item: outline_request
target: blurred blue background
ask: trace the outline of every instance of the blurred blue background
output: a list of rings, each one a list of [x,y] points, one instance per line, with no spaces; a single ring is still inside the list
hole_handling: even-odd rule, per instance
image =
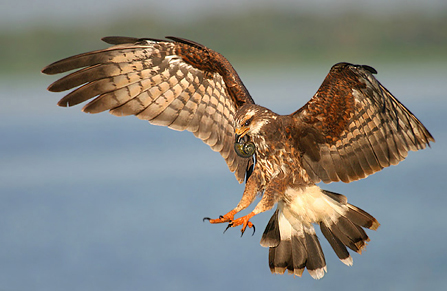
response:
[[[3,4],[0,13],[1,68],[0,81],[0,290],[174,290],[306,290],[443,290],[447,284],[447,250],[445,168],[447,163],[446,148],[445,87],[447,72],[447,3],[443,1],[304,1],[136,1],[88,1],[22,0]],[[328,275],[316,282],[305,272],[302,278],[269,274],[267,257],[269,251],[259,245],[261,234],[273,211],[252,218],[258,230],[253,237],[248,233],[241,239],[239,229],[231,229],[222,235],[225,226],[202,223],[203,216],[216,217],[232,209],[240,199],[243,189],[228,170],[223,159],[189,133],[168,130],[131,117],[119,118],[106,114],[86,115],[77,108],[58,108],[55,103],[64,95],[46,92],[46,88],[56,77],[44,76],[39,72],[46,64],[75,53],[106,47],[99,39],[106,34],[161,38],[166,35],[186,37],[209,46],[228,57],[257,102],[281,114],[291,113],[310,99],[333,64],[342,61],[371,65],[379,71],[377,78],[426,125],[437,141],[430,149],[410,154],[404,162],[360,181],[348,184],[336,183],[320,187],[347,195],[349,202],[373,214],[382,225],[376,232],[368,232],[372,240],[362,255],[353,254],[354,265],[348,268],[338,260],[325,239],[321,239],[328,266]]]

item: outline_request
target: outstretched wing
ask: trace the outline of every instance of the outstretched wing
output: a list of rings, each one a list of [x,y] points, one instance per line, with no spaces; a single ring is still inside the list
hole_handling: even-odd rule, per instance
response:
[[[222,155],[231,171],[234,172],[239,182],[243,182],[247,170],[253,162],[252,158],[246,159],[237,156],[233,148],[234,138],[233,119],[236,111],[242,104],[254,102],[233,68],[223,56],[197,43],[180,38],[168,37],[173,41],[150,39],[140,39],[125,37],[106,37],[103,41],[115,45],[109,48],[69,57],[49,65],[41,71],[46,74],[54,74],[78,70],[56,81],[48,87],[48,91],[59,92],[76,88],[59,101],[58,106],[73,106],[93,98],[82,110],[88,113],[97,113],[109,110],[113,114],[119,116],[134,115],[153,124],[165,126],[177,130],[188,130]]]
[[[354,65],[346,63],[340,63],[333,66],[317,92],[308,103],[292,115],[301,130],[295,137],[296,145],[301,152],[303,165],[314,182],[322,181],[327,183],[338,181],[348,182],[360,179],[391,165],[395,165],[404,159],[410,150],[414,151],[425,148],[434,138],[417,118],[372,76],[377,72],[369,66]]]

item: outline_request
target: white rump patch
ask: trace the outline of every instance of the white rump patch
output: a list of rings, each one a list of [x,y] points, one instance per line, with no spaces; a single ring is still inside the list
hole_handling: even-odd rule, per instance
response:
[[[287,219],[291,222],[295,219],[306,225],[314,223],[324,222],[326,225],[330,225],[338,221],[338,218],[343,215],[348,211],[348,207],[339,203],[323,193],[321,189],[317,186],[313,186],[309,187],[296,189],[292,188],[288,188],[285,192],[284,202],[280,203],[282,205],[281,209]]]

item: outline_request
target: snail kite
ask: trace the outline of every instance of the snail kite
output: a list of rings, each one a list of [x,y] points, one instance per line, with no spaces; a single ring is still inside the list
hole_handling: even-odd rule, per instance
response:
[[[353,264],[347,248],[360,253],[369,239],[363,228],[376,230],[380,224],[375,218],[361,209],[348,203],[345,196],[321,189],[315,184],[342,181],[346,183],[364,178],[386,167],[397,164],[407,156],[408,152],[423,149],[435,140],[421,122],[374,77],[376,70],[370,66],[339,63],[332,67],[315,95],[300,109],[288,115],[279,115],[255,103],[234,69],[222,55],[198,43],[178,37],[168,37],[164,40],[146,38],[106,37],[104,41],[114,46],[70,57],[46,66],[41,72],[51,75],[76,70],[49,85],[48,91],[58,92],[74,89],[59,101],[58,106],[72,106],[90,100],[83,108],[83,112],[96,113],[107,111],[116,116],[134,115],[153,124],[165,126],[180,131],[190,131],[222,156],[240,183],[246,182],[243,195],[237,206],[226,214],[215,219],[206,218],[212,223],[228,223],[228,227],[241,226],[242,233],[248,228],[254,227],[250,220],[253,216],[277,206],[262,236],[261,245],[269,248],[269,266],[272,273],[289,273],[301,276],[305,268],[316,279],[323,277],[326,271],[325,258],[313,225],[317,224],[341,261],[347,265]],[[258,194],[263,196],[251,213],[235,219],[236,214],[250,205]]]

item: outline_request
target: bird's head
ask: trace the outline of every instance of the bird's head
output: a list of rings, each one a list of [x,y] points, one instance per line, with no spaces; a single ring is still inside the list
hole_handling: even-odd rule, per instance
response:
[[[237,154],[242,157],[249,158],[255,153],[256,147],[254,142],[257,138],[256,137],[263,135],[263,127],[270,122],[272,118],[276,119],[275,114],[266,108],[253,104],[246,104],[239,109],[236,114],[234,123],[235,135],[235,142],[234,146]]]

